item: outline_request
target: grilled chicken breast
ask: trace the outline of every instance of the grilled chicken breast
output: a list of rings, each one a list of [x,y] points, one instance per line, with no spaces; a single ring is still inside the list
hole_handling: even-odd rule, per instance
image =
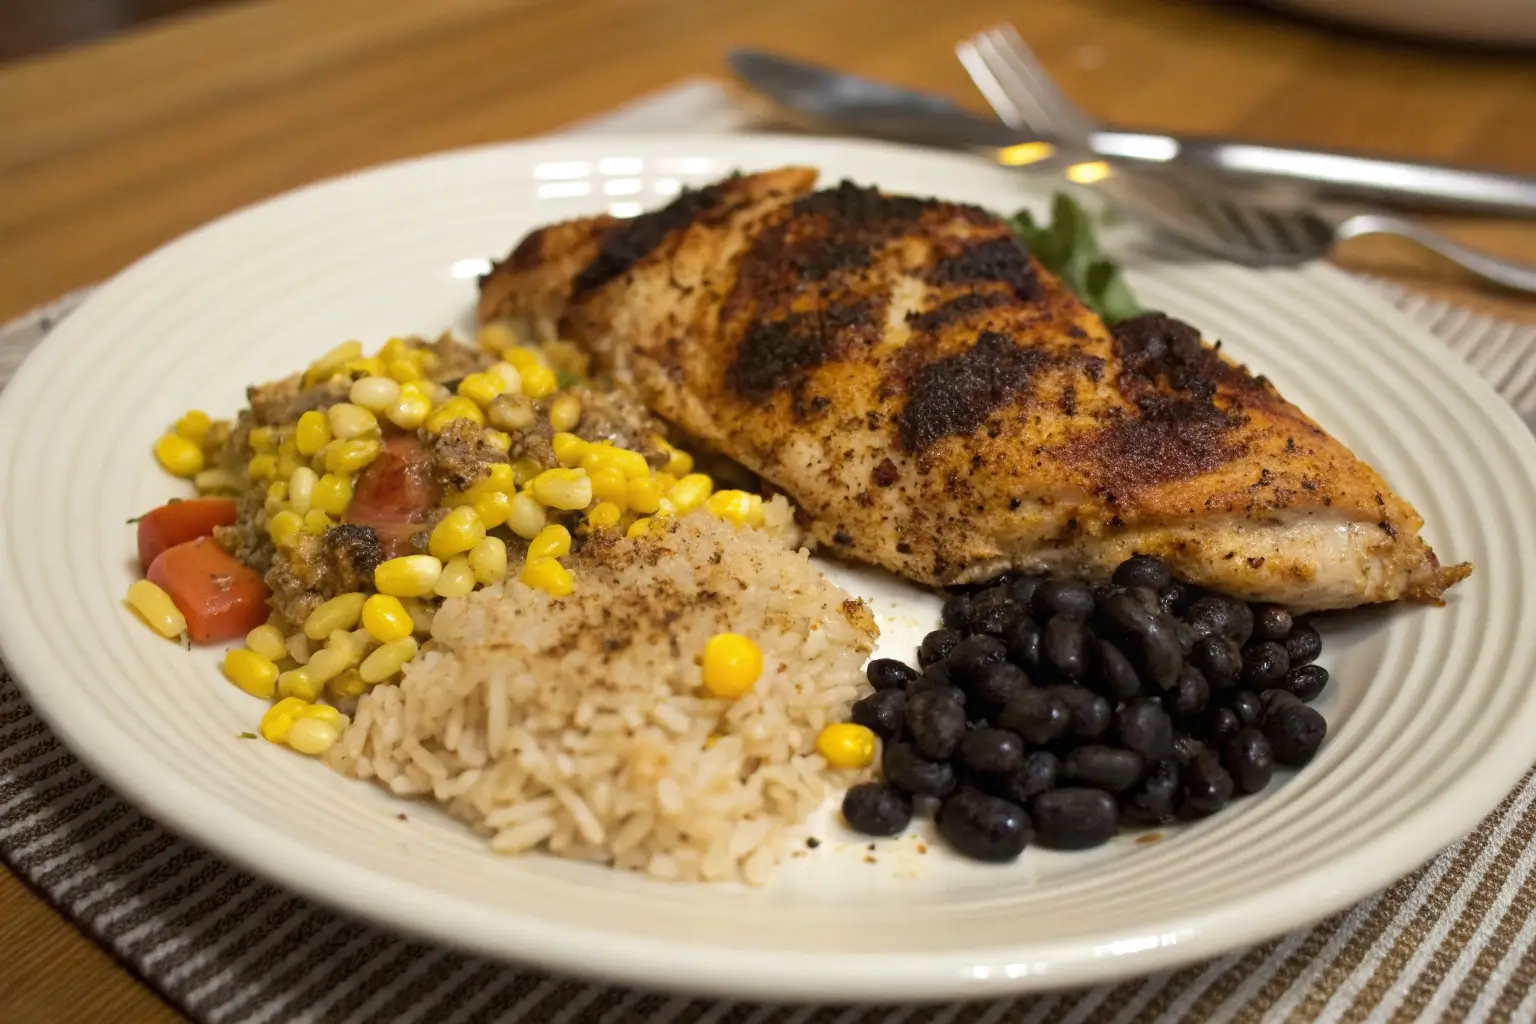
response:
[[[1024,250],[1002,220],[978,207],[879,193],[846,183],[817,192],[813,168],[788,168],[725,180],[630,221],[594,217],[532,232],[481,282],[480,319],[527,317],[589,347],[601,365],[634,387],[655,412],[761,475],[796,500],[814,537],[837,553],[934,586],[980,581],[1010,570],[1052,569],[1100,579],[1133,553],[1157,554],[1184,579],[1242,597],[1313,611],[1411,597],[1434,601],[1471,567],[1442,567],[1418,534],[1422,520],[1382,479],[1262,379],[1225,358],[1186,324],[1155,313],[1109,328]]]

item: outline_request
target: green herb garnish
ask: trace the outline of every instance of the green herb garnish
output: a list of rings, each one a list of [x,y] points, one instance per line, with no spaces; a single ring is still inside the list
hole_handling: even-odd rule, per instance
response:
[[[562,369],[558,369],[556,373],[558,387],[562,390],[568,389],[582,383],[582,378],[578,375],[568,370]]]
[[[256,733],[248,731],[243,731],[238,734],[238,738],[245,739],[255,739],[259,738]]]
[[[1122,275],[1119,267],[1105,256],[1099,246],[1091,220],[1079,204],[1066,194],[1059,193],[1054,197],[1050,224],[1038,225],[1028,209],[1018,211],[1006,221],[1024,245],[1092,309],[1111,325],[1144,312]]]

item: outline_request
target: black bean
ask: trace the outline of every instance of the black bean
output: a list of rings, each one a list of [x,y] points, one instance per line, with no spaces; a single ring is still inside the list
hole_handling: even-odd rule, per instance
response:
[[[1209,749],[1207,745],[1191,735],[1176,733],[1173,743],[1174,759],[1181,765],[1187,765],[1196,758],[1209,753]]]
[[[1044,581],[1044,577],[1028,575],[1023,575],[1015,578],[1008,583],[1009,594],[1013,601],[1022,609],[1030,609],[1035,591]]]
[[[1259,696],[1264,718],[1267,718],[1273,714],[1281,707],[1303,703],[1290,691],[1277,687],[1264,690]]]
[[[1042,650],[1047,663],[1059,671],[1063,677],[1076,681],[1086,677],[1088,666],[1088,648],[1092,635],[1087,626],[1081,621],[1058,614],[1047,622],[1043,633]]]
[[[1159,604],[1162,611],[1166,614],[1178,617],[1183,615],[1195,598],[1194,589],[1176,579],[1160,589],[1159,594]]]
[[[1253,616],[1248,604],[1236,599],[1220,596],[1206,596],[1192,603],[1185,615],[1186,621],[1203,635],[1223,635],[1235,640],[1241,645],[1247,642],[1253,631]]]
[[[1150,586],[1132,586],[1125,590],[1126,595],[1139,604],[1150,614],[1162,614],[1159,592]]]
[[[1329,673],[1324,667],[1314,664],[1308,664],[1292,668],[1287,674],[1283,686],[1304,702],[1310,702],[1320,695],[1329,681]]]
[[[1202,672],[1213,687],[1222,688],[1234,685],[1240,677],[1243,666],[1243,648],[1234,640],[1220,635],[1207,635],[1197,640],[1190,659]]]
[[[1173,622],[1175,633],[1179,642],[1181,651],[1187,661],[1202,637],[1193,627],[1180,619],[1174,618]]]
[[[926,674],[909,687],[906,693],[909,699],[921,692],[936,693],[941,694],[963,709],[968,703],[966,693],[960,688],[940,678],[930,679]]]
[[[1206,740],[1219,748],[1244,728],[1235,711],[1229,708],[1214,708],[1208,710],[1202,725],[1202,731]]]
[[[990,862],[1002,862],[1015,859],[1027,845],[1033,835],[1030,818],[1023,808],[1009,801],[966,788],[957,792],[942,804],[937,819],[939,832],[957,852],[973,859]]]
[[[1275,686],[1282,682],[1290,668],[1289,659],[1284,646],[1274,641],[1261,641],[1250,645],[1243,651],[1243,666],[1240,682],[1244,688],[1255,691],[1261,691]]]
[[[951,651],[945,661],[949,667],[950,679],[963,687],[985,666],[1002,662],[1006,656],[1006,647],[1000,639],[984,634],[976,634],[961,640]]]
[[[1044,793],[1034,798],[1030,805],[1030,812],[1036,831],[1035,839],[1039,845],[1060,850],[1081,850],[1101,845],[1113,837],[1118,827],[1119,809],[1113,797],[1098,789],[1070,787]]]
[[[1128,749],[1096,744],[1091,744],[1072,749],[1061,762],[1060,770],[1063,777],[1074,780],[1084,785],[1118,793],[1131,788],[1140,779],[1145,763],[1140,755]]]
[[[1223,703],[1235,713],[1243,727],[1257,726],[1263,717],[1263,707],[1258,695],[1245,690],[1236,690],[1224,695]]]
[[[918,660],[920,665],[926,667],[943,660],[963,637],[958,631],[951,629],[940,629],[930,632],[925,636],[918,649]]]
[[[950,596],[945,600],[941,612],[941,622],[945,628],[959,632],[966,632],[969,628],[970,599],[969,595],[961,593]]]
[[[1100,691],[1116,702],[1128,700],[1139,695],[1141,691],[1141,682],[1132,663],[1117,646],[1103,639],[1094,641],[1092,650],[1095,669],[1093,679]]]
[[[1030,688],[1019,694],[1007,704],[999,716],[998,724],[1018,733],[1031,743],[1044,744],[1051,742],[1065,733],[1070,723],[1069,711],[1059,697],[1047,690]]]
[[[1059,616],[1080,621],[1085,620],[1092,614],[1094,607],[1093,593],[1085,583],[1071,580],[1050,580],[1039,585],[1032,596],[1031,607],[1037,617],[1043,619]]]
[[[1112,715],[1112,707],[1107,700],[1083,686],[1071,685],[1057,685],[1049,688],[1052,693],[1056,694],[1067,708],[1069,716],[1068,736],[1079,739],[1096,739],[1108,729]]]
[[[953,769],[947,761],[931,761],[921,756],[912,744],[903,742],[885,744],[882,762],[882,773],[887,783],[912,796],[942,797],[953,791],[956,781]]]
[[[1113,624],[1129,636],[1136,637],[1141,635],[1156,613],[1125,591],[1115,591],[1106,596],[1100,606],[1105,617]]]
[[[851,787],[845,795],[842,806],[843,817],[849,826],[856,831],[872,836],[894,836],[905,830],[911,821],[912,809],[909,798],[889,785],[878,782],[865,782]]]
[[[1225,743],[1223,763],[1234,781],[1237,791],[1244,794],[1258,793],[1268,785],[1274,774],[1275,762],[1271,745],[1263,733],[1256,729],[1248,728],[1241,730]]]
[[[1234,791],[1234,781],[1217,757],[1208,751],[1203,751],[1183,766],[1181,773],[1183,792],[1182,808],[1193,815],[1200,816],[1208,815],[1220,810],[1232,798]]]
[[[1115,715],[1115,734],[1120,744],[1151,762],[1166,759],[1173,755],[1173,725],[1168,713],[1155,698],[1138,698],[1127,702]]]
[[[944,691],[921,689],[908,693],[905,717],[907,729],[918,749],[924,756],[938,760],[950,758],[966,729],[966,716],[962,706],[958,704]]]
[[[900,690],[891,689],[878,691],[852,704],[850,715],[851,721],[866,727],[887,741],[899,738],[905,719],[906,693]]]
[[[1114,584],[1125,587],[1144,586],[1159,589],[1168,585],[1172,579],[1171,573],[1166,564],[1154,556],[1136,555],[1119,565],[1111,576]]]
[[[965,688],[969,697],[982,707],[993,712],[1001,710],[1011,699],[1029,686],[1029,679],[1024,671],[1012,663],[1004,662],[986,666],[976,673]]]
[[[992,604],[982,607],[973,606],[970,617],[970,628],[974,634],[983,634],[999,637],[1006,635],[1010,628],[1023,617],[1023,613],[1013,604]]]
[[[1023,766],[1017,771],[990,781],[990,787],[998,796],[1022,804],[1035,796],[1055,787],[1059,766],[1056,756],[1048,751],[1040,750],[1029,753],[1024,759]]]
[[[879,658],[870,661],[866,669],[866,674],[870,683],[876,690],[903,689],[918,677],[918,671],[895,659]]]
[[[985,774],[1007,775],[1018,771],[1023,767],[1025,754],[1023,741],[1017,734],[1007,730],[995,728],[980,728],[966,733],[959,743],[958,756],[961,765],[972,771]]]
[[[1295,624],[1290,634],[1285,641],[1285,645],[1291,666],[1295,667],[1308,664],[1316,660],[1322,649],[1322,640],[1320,634],[1310,623],[1302,622]]]
[[[1023,618],[1011,628],[1004,638],[1007,644],[1009,660],[1027,670],[1032,670],[1041,665],[1042,630],[1033,619]]]
[[[1181,794],[1181,779],[1179,764],[1169,759],[1151,764],[1141,781],[1126,795],[1123,814],[1126,821],[1144,825],[1158,825],[1172,820],[1176,814]]]
[[[1210,688],[1203,674],[1194,666],[1186,664],[1181,674],[1177,685],[1169,694],[1172,699],[1171,711],[1177,716],[1186,717],[1197,714],[1205,709],[1210,697]]]
[[[1316,753],[1326,735],[1326,722],[1322,715],[1312,708],[1300,703],[1278,708],[1275,713],[1266,716],[1263,725],[1263,733],[1270,743],[1277,763],[1294,767],[1305,765]]]
[[[1252,605],[1253,619],[1253,637],[1260,640],[1283,641],[1287,638],[1293,627],[1293,619],[1289,611],[1280,606],[1271,604]]]
[[[1139,636],[1141,663],[1146,678],[1161,689],[1168,690],[1176,686],[1184,665],[1184,658],[1181,645],[1172,620],[1159,614],[1150,618]]]

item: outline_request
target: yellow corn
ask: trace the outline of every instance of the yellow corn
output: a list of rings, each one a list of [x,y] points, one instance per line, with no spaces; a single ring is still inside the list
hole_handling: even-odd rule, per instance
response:
[[[401,603],[412,620],[414,633],[420,635],[426,635],[430,634],[436,610],[435,604],[412,598],[414,599],[402,599]]]
[[[193,479],[194,485],[200,494],[237,493],[243,489],[243,483],[240,478],[220,467],[202,470]]]
[[[763,668],[763,654],[757,644],[748,637],[733,633],[722,633],[714,636],[705,644],[702,660],[702,677],[704,686],[713,696],[735,699],[750,691],[760,676]]]
[[[530,368],[545,367],[542,355],[533,349],[525,346],[517,345],[505,349],[502,353],[503,359],[524,373]]]
[[[817,738],[816,749],[826,760],[832,768],[855,769],[866,767],[873,761],[876,749],[876,736],[868,727],[851,723],[832,723],[823,728]]]
[[[519,578],[527,586],[543,591],[553,597],[565,597],[573,591],[573,577],[570,571],[553,558],[536,558],[526,561]]]
[[[334,439],[349,440],[370,436],[378,432],[379,426],[375,415],[365,407],[348,402],[339,402],[329,407],[326,414],[329,426]]]
[[[431,412],[432,404],[430,399],[424,395],[417,393],[415,394],[403,394],[385,410],[385,415],[394,425],[403,429],[413,430],[421,426],[427,419]]]
[[[205,457],[200,445],[176,433],[166,433],[154,444],[154,454],[164,469],[176,476],[186,478],[192,477],[204,469]]]
[[[150,581],[141,579],[133,582],[128,588],[126,600],[151,628],[166,638],[177,638],[187,629],[184,616],[164,590]]]
[[[278,475],[278,458],[271,454],[259,454],[251,458],[247,464],[246,471],[251,479],[257,481],[270,481]]]
[[[348,669],[356,665],[361,654],[360,645],[345,632],[336,631],[325,647],[314,653],[302,669],[314,687],[316,696],[325,684]],[[294,692],[298,697],[305,694]],[[311,701],[316,697],[305,697]]]
[[[621,470],[611,466],[588,473],[591,478],[594,497],[598,500],[613,503],[623,508],[627,502],[628,494],[628,481]]]
[[[668,490],[667,497],[673,504],[678,514],[684,514],[703,505],[713,492],[713,482],[709,476],[695,473],[684,476]]]
[[[503,431],[495,429],[484,429],[481,434],[481,441],[504,456],[510,451],[512,440],[510,436]]]
[[[658,503],[658,508],[654,514],[654,518],[674,517],[678,511],[675,505],[670,498],[663,497]]]
[[[254,454],[271,454],[278,451],[278,441],[271,427],[260,426],[249,429],[247,436],[247,445]]]
[[[322,536],[334,523],[321,509],[312,508],[303,516],[303,529],[305,533],[318,537]]]
[[[626,537],[629,539],[637,539],[645,536],[648,534],[653,521],[650,517],[641,517],[633,521],[626,530]]]
[[[694,462],[693,456],[663,440],[660,443],[663,451],[668,455],[668,461],[663,468],[666,472],[680,478],[693,472]]]
[[[272,660],[248,648],[237,648],[229,651],[223,660],[223,669],[226,676],[244,691],[259,698],[269,699],[275,694],[275,686],[279,673],[278,667]]]
[[[536,414],[531,402],[523,396],[510,390],[496,398],[486,410],[488,420],[493,426],[506,431],[523,431],[532,426],[536,418]]]
[[[659,509],[663,495],[654,478],[647,477],[628,480],[626,502],[630,510],[647,515],[655,514]]]
[[[704,505],[711,514],[734,525],[761,526],[764,520],[761,496],[740,490],[727,489],[715,493],[709,497]]]
[[[384,362],[375,356],[348,360],[342,367],[343,371],[355,381],[370,376],[381,376],[384,372]]]
[[[381,593],[397,597],[419,597],[430,594],[442,571],[442,564],[439,559],[430,555],[410,555],[384,561],[376,567],[374,575],[375,587]]]
[[[525,368],[519,367],[521,374],[521,388],[524,395],[535,400],[549,395],[558,390],[558,379],[554,371],[542,365],[536,365]]]
[[[525,493],[519,493],[510,498],[508,514],[506,524],[514,534],[529,541],[543,529],[547,521],[546,509],[532,495]]]
[[[384,411],[401,397],[400,383],[389,376],[369,376],[355,381],[349,391],[349,398],[352,404],[376,414]]]
[[[482,349],[489,352],[499,352],[517,345],[518,339],[516,332],[506,322],[493,322],[481,326],[477,333],[477,342]]]
[[[494,491],[511,492],[516,486],[514,469],[509,463],[491,463],[488,469],[488,474],[486,478],[477,482],[472,489],[476,494],[486,491]]]
[[[348,722],[347,717],[336,708],[329,705],[314,703],[299,709],[295,715],[295,720],[313,719],[329,723],[339,730],[345,727]],[[349,675],[356,675],[355,671],[349,671]]]
[[[551,524],[543,529],[530,542],[527,554],[527,558],[561,558],[570,552],[572,537],[565,526],[557,524]]]
[[[294,435],[298,453],[308,457],[318,452],[332,440],[331,429],[326,414],[316,410],[311,410],[302,414],[298,419]]]
[[[287,484],[286,497],[292,510],[302,516],[310,510],[315,485],[319,478],[310,468],[300,466],[290,476]]]
[[[582,405],[580,399],[575,395],[567,393],[558,396],[552,400],[549,409],[550,424],[555,431],[572,431],[579,425],[582,414]]]
[[[499,538],[492,536],[483,539],[469,552],[468,560],[476,582],[482,585],[493,585],[504,581],[508,572],[506,543]]]
[[[589,445],[582,459],[581,465],[589,474],[609,467],[618,469],[629,479],[645,478],[651,476],[651,471],[644,458],[640,453],[606,444]]]
[[[324,682],[315,678],[309,664],[314,662],[315,658],[311,658],[309,663],[302,667],[283,672],[277,677],[275,691],[280,698],[296,698],[306,702],[316,699],[322,691]],[[317,652],[316,657],[323,652]]]
[[[557,460],[562,467],[575,467],[581,465],[589,444],[574,434],[566,432],[556,432],[551,439],[551,445]]]
[[[299,718],[292,722],[286,737],[286,742],[288,746],[299,753],[311,756],[318,756],[328,750],[339,737],[339,730],[328,722],[314,718]]]
[[[270,538],[279,549],[287,550],[292,548],[302,533],[304,525],[303,518],[290,510],[282,510],[269,518],[267,529]]]
[[[467,551],[485,535],[485,527],[472,506],[462,506],[453,509],[434,527],[429,538],[429,552],[437,558],[445,560],[453,556]]]
[[[497,396],[506,391],[507,387],[501,378],[489,373],[481,372],[467,374],[460,382],[457,389],[457,394],[470,400],[482,408],[491,404]]]
[[[404,384],[419,379],[421,375],[416,363],[409,359],[404,358],[388,359],[385,364],[385,374],[387,378],[392,380],[399,384]]]
[[[381,450],[381,444],[376,438],[344,440],[327,449],[324,465],[327,472],[334,474],[354,474],[373,462]]]
[[[349,476],[327,473],[319,478],[314,485],[310,501],[312,509],[316,509],[330,516],[338,518],[345,512],[352,498],[353,488]]]
[[[586,520],[590,527],[596,529],[609,529],[618,525],[623,513],[621,506],[611,501],[600,501],[587,512]]]
[[[366,599],[361,612],[361,624],[373,639],[381,643],[386,643],[411,635],[414,629],[412,620],[407,610],[398,598],[384,594],[374,594]]]
[[[196,409],[192,409],[183,414],[176,422],[174,426],[174,433],[202,447],[212,425],[212,419],[206,412]]]
[[[383,681],[396,673],[415,656],[418,650],[418,645],[414,637],[404,637],[382,645],[376,649],[365,658],[359,667],[359,674],[365,682],[371,684]]]
[[[285,697],[271,706],[264,714],[259,727],[263,737],[272,743],[281,744],[285,742],[298,713],[309,703],[296,697]]]
[[[527,457],[514,460],[511,464],[514,476],[515,485],[520,486],[532,480],[542,472],[543,468],[537,461]]]
[[[505,523],[510,515],[512,496],[505,491],[491,490],[480,494],[474,498],[472,507],[485,529],[489,530]]]
[[[462,396],[454,396],[446,400],[428,416],[425,423],[426,429],[433,433],[439,433],[450,423],[458,419],[467,419],[479,425],[485,423],[484,414],[476,403]]]
[[[328,600],[317,606],[306,618],[303,627],[305,635],[313,640],[324,640],[337,630],[351,630],[357,626],[367,599],[363,593],[353,592],[339,595]]]
[[[278,456],[274,475],[281,480],[286,480],[291,477],[292,473],[303,464],[299,456],[295,454],[282,454]]]
[[[338,701],[354,699],[362,695],[368,688],[366,683],[362,679],[356,668],[345,671],[328,682],[325,687],[325,694],[330,698]],[[328,707],[324,705],[311,705],[315,708]]]
[[[671,474],[661,471],[653,473],[653,479],[659,491],[665,496],[678,482],[678,479]]]
[[[563,510],[583,509],[592,502],[592,483],[583,469],[562,468],[547,470],[534,479],[532,489],[533,497],[546,506]]]
[[[377,357],[387,363],[396,360],[411,358],[413,350],[412,344],[404,338],[392,336],[379,349]]]
[[[444,598],[459,597],[469,594],[474,588],[476,582],[467,555],[459,554],[448,560],[433,589],[434,594]]]
[[[245,639],[246,647],[271,661],[276,662],[288,656],[287,650],[282,632],[276,626],[269,624],[264,624],[249,631]]]

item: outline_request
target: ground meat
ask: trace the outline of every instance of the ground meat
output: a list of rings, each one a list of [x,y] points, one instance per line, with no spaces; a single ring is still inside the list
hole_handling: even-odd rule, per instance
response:
[[[265,496],[258,488],[245,491],[237,500],[237,516],[234,524],[215,528],[214,535],[217,544],[243,564],[260,573],[264,573],[270,566],[274,549],[266,528],[267,522],[264,508]]]
[[[264,578],[272,593],[270,603],[274,610],[291,624],[302,624],[312,610],[322,602],[343,591],[325,543],[320,537],[304,534],[291,551],[275,553]]]
[[[664,433],[663,425],[649,414],[642,402],[628,391],[618,387],[599,388],[581,385],[570,392],[581,400],[582,415],[575,433],[586,441],[609,441],[618,446],[640,451],[651,465],[658,468],[666,463],[667,456],[654,441]]]
[[[306,389],[302,385],[302,375],[296,374],[276,381],[247,388],[247,394],[253,426],[274,426],[292,424],[305,412],[324,408],[347,399],[350,381],[333,379]]]
[[[467,490],[480,480],[489,475],[490,464],[507,461],[507,456],[485,440],[485,429],[468,419],[458,419],[447,424],[434,441],[431,450],[434,472],[445,489]]]
[[[484,370],[496,361],[496,357],[477,348],[466,345],[455,340],[447,333],[427,347],[436,355],[437,363],[431,374],[432,379],[441,382],[458,380],[470,373]]]
[[[341,592],[352,592],[372,589],[374,570],[384,559],[383,549],[374,528],[352,524],[344,524],[328,528],[323,539]]]
[[[557,463],[551,441],[554,432],[549,422],[546,408],[541,410],[531,426],[520,434],[513,435],[510,450],[510,458],[529,458],[546,467],[554,467]]]

